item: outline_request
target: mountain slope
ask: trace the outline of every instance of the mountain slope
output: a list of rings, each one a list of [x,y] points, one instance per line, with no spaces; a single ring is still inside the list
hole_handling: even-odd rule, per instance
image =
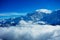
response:
[[[15,18],[12,17],[8,19],[1,20],[0,23],[0,27],[4,27],[13,26],[19,25],[19,22],[22,20],[26,21],[28,23],[30,21],[32,21],[32,23],[36,24],[34,23],[42,25],[43,24],[56,25],[60,25],[60,10],[54,11],[49,10],[45,9],[39,9],[41,10],[37,10],[31,13],[26,13],[28,14],[24,16],[20,16]]]

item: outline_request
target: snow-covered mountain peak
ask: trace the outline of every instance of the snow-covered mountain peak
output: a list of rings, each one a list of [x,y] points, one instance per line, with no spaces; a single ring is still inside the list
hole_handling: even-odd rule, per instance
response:
[[[22,20],[18,23],[21,24],[27,24],[27,22],[23,20]]]
[[[52,13],[52,11],[47,9],[39,9],[35,11],[39,13],[40,13],[40,12],[48,14]]]

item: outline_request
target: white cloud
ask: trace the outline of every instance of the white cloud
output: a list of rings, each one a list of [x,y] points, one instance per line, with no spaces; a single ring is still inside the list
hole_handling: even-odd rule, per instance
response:
[[[39,9],[37,10],[35,11],[40,13],[41,12],[48,14],[49,14],[53,11],[46,9]]]
[[[5,28],[1,27],[0,28],[0,39],[13,40],[24,40],[22,39],[27,40],[39,40],[37,39],[42,40],[58,40],[58,38],[60,37],[60,33],[59,29],[60,31],[60,26],[55,26],[47,25],[43,25],[33,24],[35,25],[31,24],[28,23],[29,26],[27,27],[26,23],[24,27],[22,26],[23,27],[19,26],[9,27],[3,27]]]
[[[8,16],[19,15],[26,15],[26,13],[0,13],[0,16]]]

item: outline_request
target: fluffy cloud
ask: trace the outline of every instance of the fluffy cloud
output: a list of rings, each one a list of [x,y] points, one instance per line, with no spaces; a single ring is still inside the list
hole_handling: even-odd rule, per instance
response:
[[[47,25],[43,25],[33,24],[29,24],[28,22],[28,25],[31,25],[27,27],[26,23],[25,26],[21,26],[23,27],[19,26],[9,27],[3,27],[5,28],[1,27],[0,28],[0,40],[59,40],[60,38],[60,26],[55,26]]]

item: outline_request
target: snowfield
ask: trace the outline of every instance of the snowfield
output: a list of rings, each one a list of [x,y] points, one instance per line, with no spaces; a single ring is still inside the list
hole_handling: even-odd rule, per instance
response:
[[[34,24],[36,25],[28,24],[30,25],[21,26],[17,26],[5,27],[0,27],[0,40],[60,40],[60,26],[59,25],[55,26],[49,25],[42,25]]]

